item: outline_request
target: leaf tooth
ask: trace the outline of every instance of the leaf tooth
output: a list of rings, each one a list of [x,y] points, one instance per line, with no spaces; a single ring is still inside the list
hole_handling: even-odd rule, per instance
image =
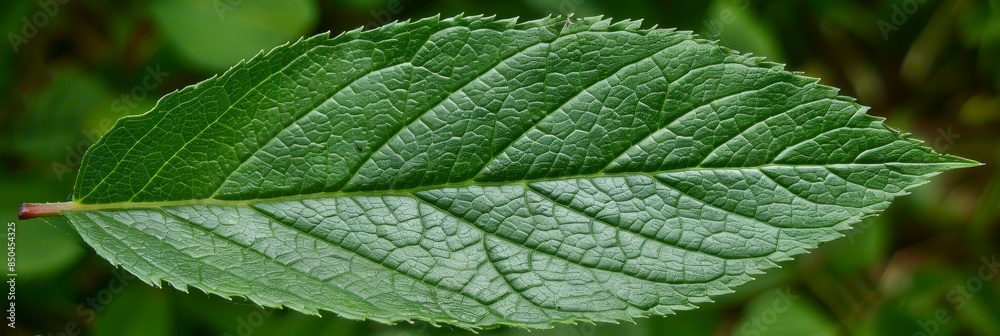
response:
[[[613,18],[608,18],[604,19],[602,14],[602,16],[598,16],[599,20],[591,25],[590,30],[595,31],[607,31],[612,26]]]
[[[642,26],[644,22],[641,18],[637,20],[632,20],[622,21],[624,22],[628,22],[625,27],[624,30],[629,31],[640,31]]]
[[[482,14],[477,14],[473,15],[464,17],[469,21],[478,21],[483,20],[492,21],[492,19],[496,17],[495,15],[489,16],[485,16]]]
[[[331,39],[347,38],[354,37],[359,35],[364,32],[380,30],[383,26],[373,28],[370,30],[365,30],[364,26],[359,26],[359,27],[349,30],[342,32]]]
[[[508,18],[500,20],[495,20],[495,19],[496,15],[492,15],[490,19],[494,19],[496,24],[500,24],[504,26],[509,29],[514,27],[517,25],[518,21],[518,17],[516,17]]]

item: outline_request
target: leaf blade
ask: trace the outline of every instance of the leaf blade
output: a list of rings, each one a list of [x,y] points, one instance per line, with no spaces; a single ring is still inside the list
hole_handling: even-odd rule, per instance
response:
[[[183,290],[191,285],[220,296],[244,296],[264,306],[284,306],[314,314],[325,309],[347,317],[389,322],[418,319],[480,329],[505,325],[546,328],[555,322],[623,320],[690,309],[823,242],[837,238],[852,223],[885,209],[891,200],[943,170],[976,165],[975,161],[939,155],[889,128],[836,90],[767,62],[671,30],[639,29],[635,22],[588,18],[572,24],[555,18],[524,22],[477,17],[457,17],[392,24],[374,31],[352,31],[333,38],[320,35],[277,48],[206,81],[164,97],[149,114],[122,119],[84,158],[71,210],[63,211],[100,255],[154,285],[166,281]]]

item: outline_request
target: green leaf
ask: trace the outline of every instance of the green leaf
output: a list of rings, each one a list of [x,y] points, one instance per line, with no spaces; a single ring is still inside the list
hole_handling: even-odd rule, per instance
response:
[[[837,96],[837,90],[767,62],[673,30],[640,28],[640,21],[550,18],[522,23],[476,16],[394,23],[372,31],[354,30],[332,38],[322,34],[273,49],[208,80],[166,96],[147,114],[122,119],[86,154],[71,204],[53,206],[71,220],[98,254],[153,284],[169,283],[183,291],[192,286],[224,297],[241,296],[267,307],[283,306],[313,314],[327,310],[348,318],[382,321],[423,320],[474,329],[508,325],[539,328],[576,321],[613,321],[676,313],[724,294],[779,262],[840,236],[839,231],[886,208],[892,199],[943,170],[978,165],[973,161],[939,154],[888,128],[851,99]]]

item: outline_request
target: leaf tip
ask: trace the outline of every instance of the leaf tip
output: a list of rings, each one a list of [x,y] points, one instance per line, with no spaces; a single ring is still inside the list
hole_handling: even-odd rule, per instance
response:
[[[955,169],[970,168],[984,166],[985,164],[981,162],[974,160],[958,156],[947,154],[940,154],[941,161],[934,164],[938,169],[939,171],[943,171]]]
[[[956,156],[947,155],[945,156],[949,156],[955,160],[954,165],[955,168],[970,168],[974,167],[985,166],[985,163],[974,160]]]

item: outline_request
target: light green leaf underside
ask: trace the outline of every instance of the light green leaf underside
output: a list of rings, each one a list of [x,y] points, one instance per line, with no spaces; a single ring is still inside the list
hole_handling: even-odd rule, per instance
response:
[[[123,119],[88,152],[78,177],[73,211],[64,212],[101,256],[155,285],[165,281],[183,290],[192,286],[213,294],[246,297],[259,304],[389,322],[417,319],[477,329],[505,325],[545,328],[556,322],[627,320],[695,308],[782,261],[835,238],[852,223],[885,209],[891,200],[943,170],[976,165],[973,161],[937,154],[865,114],[863,107],[808,78],[678,31],[639,28],[639,22],[589,18],[573,22],[555,18],[526,22],[478,17],[457,17],[391,24],[372,31],[353,31],[331,38],[323,34],[280,47],[235,66],[225,74],[165,96],[149,114]]]

